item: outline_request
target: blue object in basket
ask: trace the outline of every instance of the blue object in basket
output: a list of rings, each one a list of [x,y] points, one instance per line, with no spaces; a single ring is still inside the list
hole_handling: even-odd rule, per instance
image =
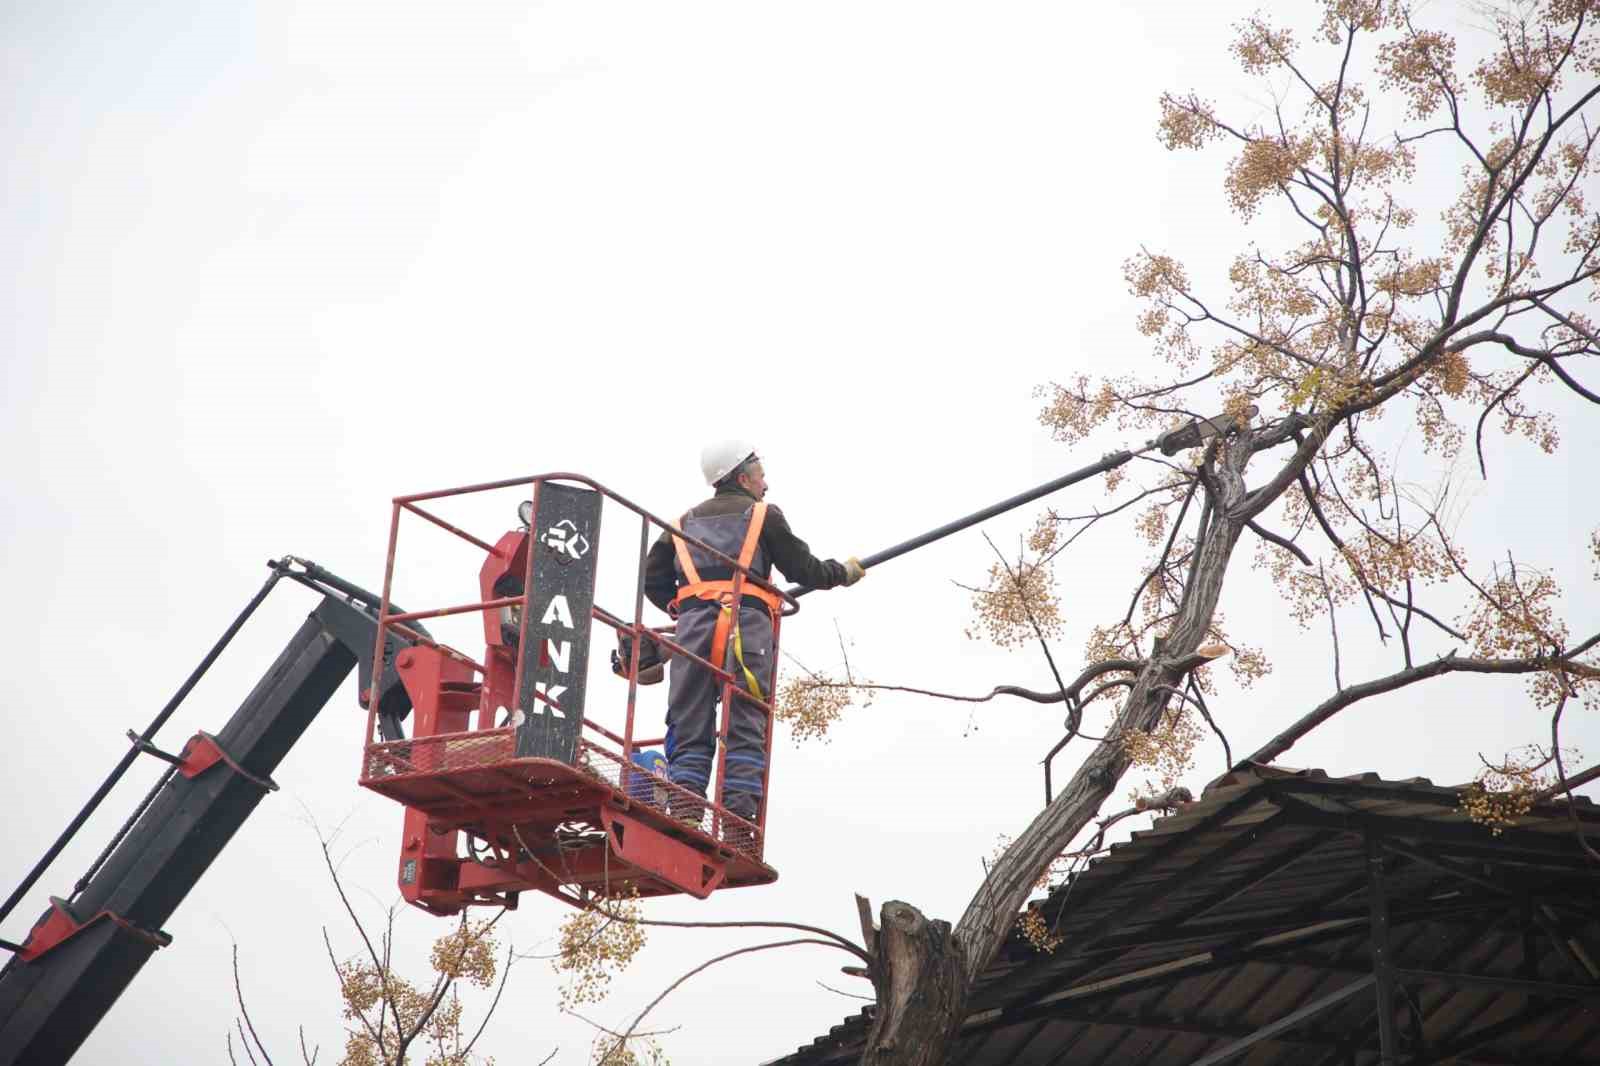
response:
[[[667,777],[668,763],[664,753],[654,750],[640,750],[634,752],[632,756],[633,763],[649,773],[630,775],[629,796],[664,807],[666,801],[666,789],[648,775],[654,775],[662,779]]]

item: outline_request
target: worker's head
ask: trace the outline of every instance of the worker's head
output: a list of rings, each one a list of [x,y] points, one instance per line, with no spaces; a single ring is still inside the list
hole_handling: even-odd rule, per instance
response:
[[[758,500],[764,499],[767,489],[763,466],[759,458],[753,456],[737,467],[729,479]]]
[[[720,488],[737,484],[745,487],[759,498],[759,493],[745,482],[753,470],[756,476],[751,484],[759,484],[761,493],[765,491],[765,481],[754,445],[745,439],[731,439],[715,442],[706,446],[701,455],[702,472],[709,485]]]

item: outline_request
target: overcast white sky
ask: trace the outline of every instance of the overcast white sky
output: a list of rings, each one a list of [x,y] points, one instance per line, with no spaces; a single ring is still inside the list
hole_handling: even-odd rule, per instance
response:
[[[760,440],[776,501],[821,555],[864,554],[1094,459],[1117,439],[1062,450],[1035,423],[1034,385],[1144,358],[1119,264],[1144,241],[1219,279],[1241,235],[1220,194],[1222,156],[1172,157],[1152,137],[1158,91],[1195,86],[1247,112],[1262,105],[1235,82],[1219,5],[1002,3],[472,3],[10,3],[0,4],[0,315],[0,476],[10,503],[0,519],[2,714],[11,750],[1,780],[0,888],[19,879],[264,577],[267,557],[301,553],[364,585],[380,581],[388,499],[400,493],[555,469],[579,469],[668,514],[700,498],[696,458],[703,440],[734,428]],[[777,885],[651,907],[658,917],[775,917],[853,928],[852,891],[956,918],[1000,832],[1018,831],[1042,797],[1037,760],[1060,734],[1057,710],[881,698],[819,747],[777,743],[769,847]],[[400,809],[355,787],[362,724],[352,679],[283,764],[271,795],[167,926],[173,936],[82,1050],[80,1063],[220,1062],[231,1017],[230,939],[238,940],[254,1021],[284,1062],[298,1025],[334,1059],[343,1039],[320,927],[355,953],[307,821],[340,825],[346,876],[371,919],[391,900]],[[857,668],[876,679],[967,692],[1044,680],[1040,664],[965,640],[966,596],[950,581],[980,579],[988,549],[974,532],[885,567],[856,588],[809,598],[785,648],[813,667],[835,665],[838,624]],[[1543,735],[1516,682],[1481,679],[1362,705],[1287,762],[1461,782],[1487,754]],[[1567,581],[1573,629],[1592,633],[1600,614],[1580,545],[1600,519],[1592,484],[1593,413],[1575,415],[1554,461],[1520,444],[1491,446],[1489,485],[1462,466],[1474,557],[1489,560],[1507,543]],[[659,1013],[675,1063],[750,1063],[804,1044],[859,1005],[829,992],[843,957],[786,952],[721,965],[671,997]],[[1221,705],[1237,753],[1330,691],[1326,631],[1297,629],[1262,582],[1248,579],[1224,599],[1236,632],[1275,657],[1271,679]],[[548,962],[520,963],[485,1049],[502,1062],[586,1063],[589,1027],[558,1014]],[[291,587],[271,600],[163,736],[171,748],[196,728],[218,729],[315,601]],[[1068,656],[1132,587],[1142,554],[1124,529],[1085,537],[1065,560]],[[593,1019],[619,1024],[689,965],[753,938],[661,931]],[[475,592],[476,562],[421,534],[396,592],[406,602],[458,602]],[[20,939],[50,892],[63,894],[156,772],[143,766],[0,934]],[[531,896],[503,925],[520,948],[546,951],[563,907]],[[1394,669],[1347,615],[1346,681]],[[405,913],[399,933],[419,965],[439,922]],[[1600,754],[1600,726],[1574,714],[1567,735],[1590,756]],[[490,537],[512,518],[515,499],[476,520]],[[1009,539],[1033,517],[1022,511],[990,528]],[[596,676],[591,711],[621,690]],[[1223,764],[1208,748],[1196,787]],[[1088,508],[1097,484],[1059,502]]]

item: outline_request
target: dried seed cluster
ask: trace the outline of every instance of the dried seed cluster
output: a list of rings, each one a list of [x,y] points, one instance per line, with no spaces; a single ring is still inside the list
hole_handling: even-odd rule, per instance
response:
[[[1474,821],[1489,828],[1493,835],[1498,835],[1506,828],[1514,825],[1518,818],[1528,813],[1533,807],[1537,790],[1521,783],[1513,783],[1497,791],[1479,783],[1475,783],[1462,791],[1459,800],[1460,809]]]
[[[862,707],[871,705],[872,691],[860,689],[847,680],[839,680],[820,674],[786,680],[780,685],[773,711],[777,720],[789,726],[796,742],[816,740],[827,742],[830,728],[839,721],[844,711],[858,699]]]
[[[561,1007],[565,1009],[602,1001],[609,991],[613,976],[625,969],[646,942],[645,928],[637,923],[642,911],[635,886],[626,886],[620,894],[605,901],[603,910],[594,908],[574,912],[562,920],[559,931],[558,952],[551,965],[564,980],[558,994]]]
[[[1462,791],[1458,801],[1460,809],[1474,821],[1488,827],[1496,836],[1533,808],[1538,793],[1553,781],[1552,758],[1535,744],[1507,753],[1502,763],[1486,765],[1474,782]]]
[[[397,1044],[394,1029],[397,1016],[402,1033],[417,1034],[413,1047],[426,1050],[422,1066],[468,1066],[469,1058],[463,1033],[463,1005],[454,987],[460,980],[483,989],[493,984],[498,971],[496,953],[499,945],[490,920],[471,921],[464,918],[458,926],[434,942],[430,958],[435,977],[427,989],[394,973],[390,967],[374,965],[370,957],[353,958],[337,965],[345,1018],[348,1023],[342,1066],[398,1066],[393,1057]],[[492,1061],[476,1055],[472,1060],[492,1066]],[[375,1036],[382,1032],[388,1034],[382,1045]]]
[[[620,1045],[615,1035],[601,1032],[596,1038],[591,1049],[591,1066],[669,1066],[670,1061],[654,1038],[644,1035],[631,1037]]]
[[[1028,907],[1017,920],[1017,928],[1021,935],[1036,951],[1047,954],[1051,953],[1064,942],[1061,937],[1051,932],[1048,923],[1038,907]]]
[[[1148,733],[1135,729],[1126,730],[1121,735],[1122,746],[1132,765],[1149,771],[1155,783],[1146,785],[1131,794],[1136,801],[1142,796],[1152,796],[1176,786],[1180,780],[1193,766],[1194,748],[1201,736],[1203,727],[1197,720],[1198,716],[1185,704],[1180,708],[1170,709],[1156,729]]]
[[[989,569],[986,585],[972,593],[973,622],[965,631],[969,639],[984,638],[1002,648],[1023,646],[1041,638],[1048,640],[1059,635],[1064,622],[1050,564],[1035,557],[1020,559],[1008,567],[996,561]]]

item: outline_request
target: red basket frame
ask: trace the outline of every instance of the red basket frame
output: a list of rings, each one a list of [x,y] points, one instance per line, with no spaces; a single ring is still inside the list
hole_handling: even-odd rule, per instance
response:
[[[735,598],[749,584],[776,594],[781,605],[773,624],[773,692],[782,620],[800,609],[794,598],[734,559],[590,477],[570,472],[553,472],[400,496],[393,499],[367,709],[360,783],[407,805],[407,847],[416,852],[427,833],[462,830],[481,840],[493,857],[461,860],[450,891],[401,888],[409,901],[436,912],[453,913],[465,904],[514,902],[517,890],[534,887],[574,903],[573,887],[608,895],[623,883],[643,896],[685,891],[701,897],[718,888],[771,882],[778,875],[763,862],[774,720],[772,702],[751,697],[733,673],[684,648],[662,629],[644,625],[644,563],[657,529],[672,533],[732,567]],[[537,513],[540,487],[551,481],[576,484],[600,494],[602,508],[625,509],[641,520],[631,623],[595,603],[589,622],[592,648],[596,623],[632,637],[624,720],[620,734],[593,719],[587,703],[580,722],[578,764],[515,755],[511,728],[495,724],[490,672],[506,665],[490,648],[484,664],[416,630],[409,622],[520,607],[521,621],[511,694],[521,692],[534,586],[531,550],[521,594],[422,610],[395,612],[392,601],[402,515],[408,512],[487,553],[505,559],[506,535],[497,546],[422,507],[431,501],[525,487]],[[634,751],[664,743],[664,737],[636,737],[639,653],[646,635],[675,657],[687,657],[715,674],[722,684],[714,792],[708,801],[634,765]],[[379,684],[384,672],[385,642],[395,632],[418,646],[397,656],[397,666],[433,671],[440,705],[459,719],[477,693],[476,728],[424,734],[387,742],[378,737]],[[766,717],[762,801],[752,823],[724,807],[727,738],[734,699]],[[553,840],[564,865],[568,856],[560,835],[576,824],[608,839],[599,883],[588,862],[558,872],[534,855]],[[702,804],[711,821],[686,824],[668,815],[665,798],[676,811]],[[651,862],[666,863],[684,876],[651,875]],[[420,709],[412,719],[418,731],[434,718]]]

